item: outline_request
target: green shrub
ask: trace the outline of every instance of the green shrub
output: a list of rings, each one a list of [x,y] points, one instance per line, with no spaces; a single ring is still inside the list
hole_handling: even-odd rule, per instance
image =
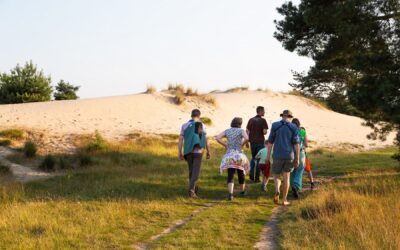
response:
[[[107,149],[107,143],[105,140],[98,131],[96,131],[94,140],[89,143],[86,148],[88,152],[89,151],[91,152],[96,151],[101,151]]]
[[[55,101],[56,100],[75,100],[79,98],[76,93],[79,90],[80,86],[74,86],[67,82],[64,82],[64,80],[60,80],[57,85],[56,87],[56,91],[54,94]]]
[[[11,144],[11,140],[7,139],[3,140],[0,140],[0,146],[10,146]]]
[[[211,118],[207,117],[203,117],[202,120],[202,122],[206,125],[212,125],[212,121]]]
[[[91,156],[87,154],[80,154],[78,157],[79,162],[80,166],[88,166],[93,164],[93,160]]]
[[[0,131],[0,136],[3,137],[11,139],[17,139],[15,140],[22,139],[24,135],[24,131],[17,129],[8,129]]]
[[[73,168],[73,167],[70,160],[68,158],[60,157],[59,160],[59,165],[61,169],[69,169]]]
[[[7,74],[7,73],[0,74],[0,103],[7,104],[20,103],[37,102],[50,101],[52,92],[51,81],[50,76],[45,76],[43,72],[38,70],[36,66],[31,62],[27,62],[24,67],[18,65]]]
[[[31,158],[36,156],[37,151],[37,147],[35,143],[31,141],[27,141],[24,146],[23,150],[26,157]]]
[[[10,173],[10,171],[9,167],[2,165],[0,165],[0,176],[2,175],[6,175]]]
[[[54,171],[55,169],[56,163],[56,159],[55,157],[51,155],[47,155],[42,162],[39,167],[41,169],[47,171]]]

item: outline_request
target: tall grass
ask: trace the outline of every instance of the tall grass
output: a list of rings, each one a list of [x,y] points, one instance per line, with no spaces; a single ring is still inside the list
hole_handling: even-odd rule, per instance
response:
[[[149,94],[153,94],[153,93],[157,92],[157,90],[154,86],[150,85],[148,85],[145,93]]]
[[[400,174],[395,172],[369,176],[365,174],[361,177],[350,177],[346,181],[330,185],[302,200],[288,211],[280,227],[282,231],[281,246],[286,249],[299,249],[299,246],[305,246],[316,249],[400,249],[400,205],[398,194],[400,187]]]

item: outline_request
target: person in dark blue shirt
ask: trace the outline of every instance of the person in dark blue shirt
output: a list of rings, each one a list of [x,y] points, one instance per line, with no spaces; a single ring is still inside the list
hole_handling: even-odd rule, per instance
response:
[[[299,164],[300,143],[299,134],[299,129],[289,121],[294,117],[290,110],[284,110],[281,115],[282,120],[273,123],[272,125],[270,134],[268,140],[268,150],[267,161],[270,161],[272,149],[273,149],[272,159],[273,157],[272,169],[272,173],[274,177],[275,191],[274,201],[277,205],[279,202],[281,181],[280,176],[283,175],[283,188],[282,205],[289,205],[287,198],[289,187],[290,174],[294,168],[297,168]]]

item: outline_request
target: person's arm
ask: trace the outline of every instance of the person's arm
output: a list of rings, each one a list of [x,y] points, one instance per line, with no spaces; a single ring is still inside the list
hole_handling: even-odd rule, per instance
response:
[[[301,144],[298,143],[294,144],[295,155],[294,164],[294,168],[297,168],[299,166],[300,158],[300,145]]]
[[[182,150],[183,144],[183,140],[184,138],[181,134],[179,137],[178,146],[179,156],[178,156],[180,160],[184,160],[184,156]]]
[[[242,147],[248,143],[249,139],[247,132],[243,130],[242,135],[243,138]]]
[[[304,142],[303,143],[305,148],[309,147],[308,146],[308,138],[306,133],[304,140]]]
[[[268,152],[267,153],[266,162],[270,162],[272,149],[273,147],[273,143],[269,142],[268,143],[267,150]]]
[[[205,139],[206,141],[206,159],[210,159],[211,157],[210,150],[209,141],[207,137],[207,135]]]
[[[263,119],[263,124],[264,122],[263,127],[263,134],[266,135],[268,131],[268,125],[265,119]]]
[[[221,139],[224,137],[225,137],[225,131],[221,133],[215,137],[216,141],[220,144],[226,148],[227,148],[227,144]]]

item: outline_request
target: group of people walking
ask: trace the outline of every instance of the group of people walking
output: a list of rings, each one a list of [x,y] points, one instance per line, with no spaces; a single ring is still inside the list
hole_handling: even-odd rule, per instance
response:
[[[281,120],[273,123],[267,141],[265,137],[269,129],[268,124],[264,117],[265,112],[264,107],[260,106],[256,108],[257,115],[248,121],[246,129],[242,129],[243,118],[237,117],[233,119],[230,127],[215,137],[216,141],[227,150],[221,161],[220,168],[221,175],[225,170],[228,174],[227,180],[228,190],[228,199],[233,201],[234,181],[234,175],[237,174],[240,187],[240,196],[246,196],[245,176],[249,175],[250,181],[257,183],[261,182],[260,178],[262,177],[262,189],[266,192],[271,171],[274,179],[275,189],[274,202],[279,205],[282,191],[282,205],[289,205],[287,198],[290,186],[295,199],[299,197],[299,192],[302,188],[302,179],[304,170],[308,171],[312,189],[314,184],[310,167],[307,163],[305,150],[308,145],[307,132],[301,125],[299,119],[295,118],[290,110],[285,110],[280,114]],[[198,180],[204,151],[205,150],[207,159],[211,158],[206,129],[202,122],[200,110],[194,109],[191,114],[191,119],[182,125],[178,145],[180,160],[187,160],[189,171],[189,197],[197,199],[198,188],[196,184]],[[252,157],[250,162],[243,151],[244,147],[250,148]]]

